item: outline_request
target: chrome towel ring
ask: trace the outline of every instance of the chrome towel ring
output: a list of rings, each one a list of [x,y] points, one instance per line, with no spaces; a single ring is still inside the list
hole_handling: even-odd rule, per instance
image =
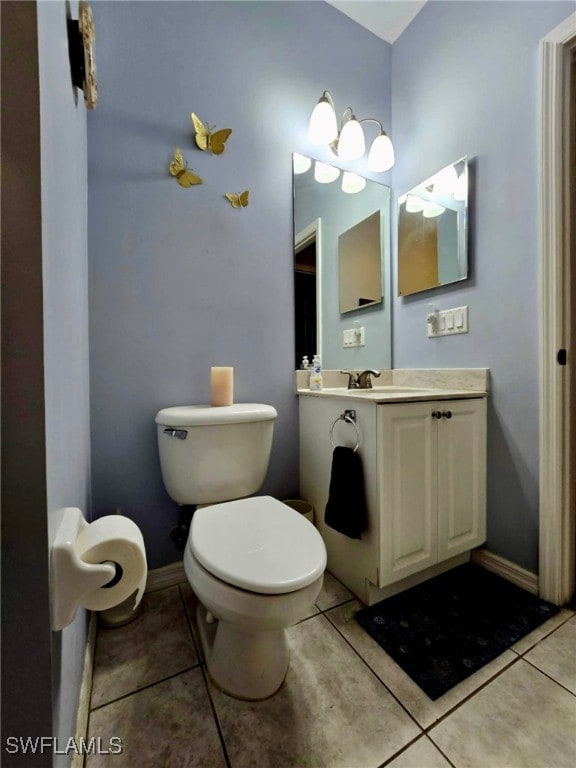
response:
[[[356,452],[358,450],[360,443],[360,431],[355,421],[356,415],[356,411],[352,410],[346,410],[345,412],[337,417],[332,424],[330,430],[330,439],[333,448],[336,448],[333,436],[333,431],[338,421],[342,420],[353,426],[356,432],[356,444],[352,451]]]

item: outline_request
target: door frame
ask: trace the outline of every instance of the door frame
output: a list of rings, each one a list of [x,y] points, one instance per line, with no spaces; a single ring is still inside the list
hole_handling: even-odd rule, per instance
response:
[[[570,316],[576,297],[570,295],[570,233],[569,197],[566,193],[569,181],[567,177],[569,146],[570,59],[576,47],[576,13],[573,13],[546,36],[540,43],[541,65],[539,159],[539,211],[540,321],[540,503],[539,590],[542,597],[556,604],[564,604],[571,598],[574,588],[574,560],[576,547],[574,497],[570,481],[571,452],[570,447],[570,377],[571,373]],[[567,366],[558,365],[557,356],[559,349],[568,349]]]
[[[321,218],[317,218],[299,232],[295,234],[295,240],[294,251],[295,255],[315,241],[316,247],[316,322],[317,326],[316,330],[317,348],[315,352],[320,356],[322,362],[322,252]]]

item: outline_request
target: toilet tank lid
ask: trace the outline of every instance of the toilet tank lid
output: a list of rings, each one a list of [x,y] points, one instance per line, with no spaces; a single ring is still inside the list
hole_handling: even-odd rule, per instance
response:
[[[157,424],[172,427],[219,425],[227,424],[274,420],[277,416],[277,412],[275,408],[269,405],[249,403],[239,403],[228,406],[190,405],[164,408],[157,413],[155,420]]]

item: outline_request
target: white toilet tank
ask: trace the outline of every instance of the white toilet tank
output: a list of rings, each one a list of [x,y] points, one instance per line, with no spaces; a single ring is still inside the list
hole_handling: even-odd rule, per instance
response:
[[[229,406],[215,407],[200,405],[171,407],[160,410],[156,417],[160,462],[163,480],[168,493],[176,503],[190,505],[211,504],[245,497],[256,493],[263,483],[268,466],[272,442],[274,422],[277,415],[275,408],[269,405],[241,403]]]

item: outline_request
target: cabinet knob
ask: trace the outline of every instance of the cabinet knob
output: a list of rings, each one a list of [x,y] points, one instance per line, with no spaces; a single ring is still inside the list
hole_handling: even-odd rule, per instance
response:
[[[433,411],[432,413],[432,417],[436,419],[441,419],[443,415],[442,412],[438,411]]]
[[[448,419],[452,418],[452,412],[448,410],[448,411],[443,412],[442,415],[444,418]]]

